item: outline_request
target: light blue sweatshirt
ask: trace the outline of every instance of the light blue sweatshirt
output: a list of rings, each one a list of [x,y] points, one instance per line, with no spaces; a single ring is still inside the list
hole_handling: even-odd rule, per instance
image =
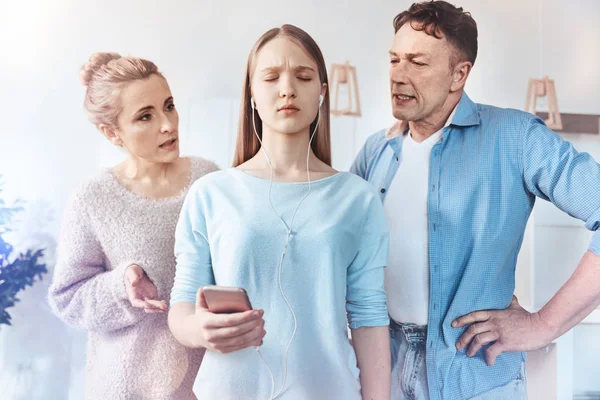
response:
[[[356,328],[388,325],[383,269],[386,265],[388,250],[388,236],[382,205],[378,195],[368,183],[351,173],[340,172],[335,175],[312,182],[310,193],[298,211],[292,228],[293,232],[282,269],[282,286],[297,316],[297,332],[289,352],[286,385],[280,399],[361,399],[355,353],[347,337],[347,327]],[[180,302],[194,303],[198,288],[207,285],[235,286],[245,288],[254,308],[265,310],[265,336],[261,351],[274,375],[276,393],[282,384],[285,348],[293,332],[293,317],[281,294],[278,284],[278,268],[286,237],[286,228],[272,210],[268,201],[269,181],[252,176],[238,169],[233,168],[206,175],[194,183],[185,199],[176,231],[175,253],[177,258],[176,276],[171,296],[171,305]],[[199,399],[268,400],[271,390],[271,379],[267,368],[254,348],[226,354],[207,351],[194,386],[194,392]],[[308,190],[308,183],[274,182],[271,196],[274,207],[288,225],[298,203]]]

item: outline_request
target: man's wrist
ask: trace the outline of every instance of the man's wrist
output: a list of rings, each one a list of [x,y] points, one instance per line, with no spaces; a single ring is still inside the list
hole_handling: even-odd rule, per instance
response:
[[[542,309],[537,312],[533,313],[532,316],[534,323],[534,329],[547,339],[547,343],[550,343],[558,337],[560,336],[560,328],[544,309]]]

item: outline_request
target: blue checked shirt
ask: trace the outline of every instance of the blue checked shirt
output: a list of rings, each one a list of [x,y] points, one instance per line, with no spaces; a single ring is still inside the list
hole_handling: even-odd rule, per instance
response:
[[[600,167],[589,154],[577,152],[572,145],[546,127],[543,121],[529,113],[473,103],[467,95],[463,94],[450,125],[444,128],[442,140],[433,147],[430,160],[428,205],[430,297],[426,359],[429,390],[431,400],[468,398],[509,383],[518,376],[526,354],[513,352],[500,354],[492,368],[485,364],[485,346],[472,358],[467,357],[465,351],[456,350],[455,343],[464,330],[451,327],[451,322],[458,317],[481,309],[505,309],[510,303],[515,287],[515,268],[527,221],[537,196],[550,202],[570,215],[584,221],[588,230],[597,231],[600,225]],[[369,138],[352,165],[351,171],[375,185],[383,201],[402,159],[402,134],[392,138],[384,129]],[[595,233],[588,249],[600,256],[600,233]]]

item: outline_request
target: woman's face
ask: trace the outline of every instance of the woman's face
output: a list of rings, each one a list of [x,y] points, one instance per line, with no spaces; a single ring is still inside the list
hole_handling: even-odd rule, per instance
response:
[[[154,74],[145,79],[132,81],[122,88],[120,94],[120,103],[122,107],[114,133],[115,137],[113,143],[117,144],[126,149],[132,156],[152,162],[171,162],[179,157],[178,125],[179,121],[178,113],[175,107],[170,89],[165,79],[158,75]]]
[[[263,127],[263,132],[268,131],[284,134],[304,133],[316,118],[319,106],[319,97],[326,90],[320,81],[317,64],[304,49],[295,42],[285,37],[278,37],[265,44],[256,55],[253,61],[250,80],[251,84],[251,90],[256,109],[262,121]]]

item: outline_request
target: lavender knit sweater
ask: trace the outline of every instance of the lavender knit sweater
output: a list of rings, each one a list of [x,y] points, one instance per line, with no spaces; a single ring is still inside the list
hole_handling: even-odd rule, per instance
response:
[[[61,228],[57,262],[49,295],[49,301],[55,313],[69,325],[88,331],[87,361],[85,399],[92,400],[155,400],[195,400],[192,389],[203,355],[203,351],[185,348],[173,338],[168,328],[166,313],[149,314],[130,305],[123,281],[125,269],[133,263],[140,265],[157,287],[160,298],[168,302],[175,275],[174,234],[182,203],[191,183],[207,173],[218,170],[214,164],[199,158],[190,158],[191,166],[188,185],[178,196],[162,199],[148,199],[125,189],[108,170],[104,170],[73,193],[67,206]]]

